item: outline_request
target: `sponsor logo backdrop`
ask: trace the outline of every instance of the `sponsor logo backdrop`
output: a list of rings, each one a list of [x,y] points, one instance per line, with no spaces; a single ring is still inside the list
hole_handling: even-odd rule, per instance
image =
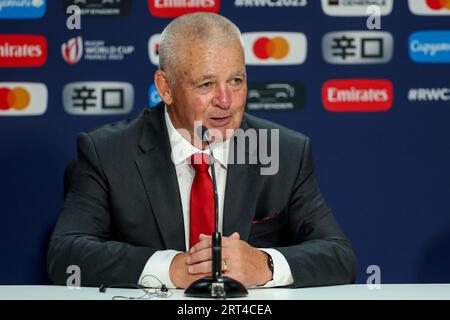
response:
[[[306,134],[312,138],[317,177],[324,196],[357,251],[360,265],[358,282],[365,282],[367,265],[377,264],[381,267],[383,283],[450,282],[450,202],[450,35],[450,1],[411,0],[407,1],[315,0],[226,0],[167,1],[163,0],[111,1],[91,0],[80,4],[82,16],[81,30],[66,29],[66,8],[75,2],[68,0],[0,1],[0,225],[2,261],[0,265],[0,284],[46,284],[45,259],[47,242],[63,201],[63,173],[66,165],[76,154],[75,142],[77,133],[111,122],[132,117],[160,101],[152,80],[158,63],[159,35],[164,27],[174,16],[193,11],[219,12],[233,21],[242,29],[245,42],[249,90],[248,111]],[[365,17],[368,4],[379,4],[382,30],[367,30]]]

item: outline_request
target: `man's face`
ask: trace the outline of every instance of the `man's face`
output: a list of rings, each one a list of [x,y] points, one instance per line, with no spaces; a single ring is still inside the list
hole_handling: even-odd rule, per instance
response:
[[[194,135],[194,121],[200,121],[209,129],[213,128],[219,130],[224,138],[226,130],[239,128],[242,120],[247,94],[246,74],[242,46],[237,41],[235,44],[223,47],[198,44],[185,46],[185,53],[181,54],[181,62],[175,72],[176,82],[171,91],[171,102],[168,106],[169,114],[176,129],[182,128],[187,129]]]

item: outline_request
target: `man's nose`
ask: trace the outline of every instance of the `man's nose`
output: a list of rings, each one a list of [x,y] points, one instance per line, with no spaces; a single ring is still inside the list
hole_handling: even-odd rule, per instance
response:
[[[231,100],[232,102],[230,89],[225,85],[217,87],[214,99],[214,105],[215,105],[223,109],[229,109],[231,106]]]

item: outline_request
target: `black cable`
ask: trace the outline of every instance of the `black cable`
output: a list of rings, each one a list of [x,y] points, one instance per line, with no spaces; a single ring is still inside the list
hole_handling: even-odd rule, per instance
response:
[[[120,299],[126,299],[130,300],[135,299],[150,299],[155,297],[164,298],[169,298],[172,294],[165,284],[161,282],[158,278],[152,275],[147,275],[143,277],[141,282],[145,284],[145,277],[151,277],[157,280],[161,285],[160,287],[154,287],[143,285],[131,283],[119,283],[106,285],[102,284],[99,288],[99,292],[106,293],[107,289],[112,288],[129,288],[142,290],[144,293],[143,295],[138,297],[122,296],[113,296],[112,298],[113,300]]]

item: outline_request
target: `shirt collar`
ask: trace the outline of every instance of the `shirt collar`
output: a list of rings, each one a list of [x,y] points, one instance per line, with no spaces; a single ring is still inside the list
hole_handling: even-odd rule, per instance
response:
[[[184,163],[187,163],[187,159],[191,157],[194,154],[200,152],[210,155],[210,151],[209,148],[202,150],[199,149],[194,146],[188,141],[175,129],[168,113],[167,106],[164,106],[164,110],[165,121],[171,147],[172,153],[171,157],[176,167],[177,166]],[[229,140],[212,143],[213,150],[216,162],[220,163],[221,166],[226,169],[228,161],[228,152],[231,139],[227,139]]]

